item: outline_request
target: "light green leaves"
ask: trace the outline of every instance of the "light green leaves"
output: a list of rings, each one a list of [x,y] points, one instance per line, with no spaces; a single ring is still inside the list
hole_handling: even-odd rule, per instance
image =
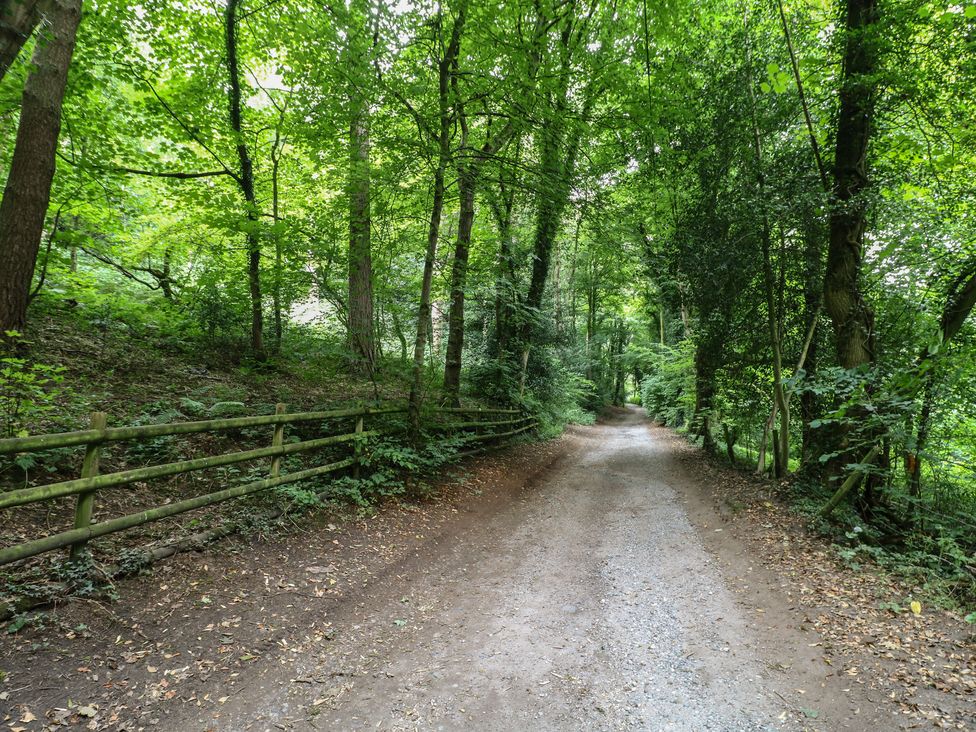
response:
[[[779,65],[774,63],[770,63],[766,65],[767,81],[761,82],[760,87],[764,93],[774,92],[778,94],[786,91],[789,85],[790,78],[789,74],[781,70]]]

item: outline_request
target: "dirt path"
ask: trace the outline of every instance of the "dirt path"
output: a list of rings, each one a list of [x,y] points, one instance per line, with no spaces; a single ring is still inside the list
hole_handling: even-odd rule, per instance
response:
[[[821,687],[820,680],[833,674],[809,649],[810,636],[785,630],[779,620],[746,611],[706,550],[677,498],[684,477],[667,450],[667,442],[651,437],[640,413],[634,410],[614,423],[578,431],[576,451],[531,490],[449,544],[420,571],[392,578],[352,612],[353,630],[313,656],[303,655],[277,668],[278,673],[248,685],[223,710],[216,727],[229,730],[270,728],[555,730],[600,729],[699,730],[751,730],[789,728],[815,714],[830,729],[865,729],[867,723],[841,689]]]
[[[75,675],[34,672],[34,684],[50,682],[46,693],[28,691],[8,719],[16,722],[25,709],[48,721],[66,682],[75,699],[97,699],[98,728],[186,730],[363,729],[408,730],[793,730],[889,730],[896,723],[822,662],[814,633],[800,629],[800,614],[780,597],[778,578],[768,574],[722,530],[673,453],[666,432],[647,427],[640,411],[631,410],[602,425],[578,429],[550,454],[534,480],[520,480],[518,460],[503,461],[508,490],[479,489],[448,503],[438,519],[373,524],[362,536],[339,536],[353,556],[322,557],[330,546],[298,537],[284,549],[249,554],[219,569],[228,581],[213,580],[204,605],[185,603],[179,619],[148,612],[163,605],[171,584],[143,585],[147,612],[119,620],[142,638],[120,632],[115,653],[88,640],[57,652],[33,649],[33,663],[86,664]],[[355,565],[342,593],[327,592],[339,561]],[[260,654],[234,646],[246,629],[263,640]],[[75,710],[63,721],[89,722]]]

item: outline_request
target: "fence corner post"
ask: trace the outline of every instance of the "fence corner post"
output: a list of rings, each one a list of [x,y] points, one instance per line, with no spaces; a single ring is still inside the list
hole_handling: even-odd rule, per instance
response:
[[[90,527],[93,509],[95,490],[90,490],[78,494],[75,513],[74,529],[82,529]],[[99,467],[102,439],[98,437],[93,441],[87,444],[81,472],[81,479],[92,478],[99,474]],[[92,412],[90,419],[90,428],[100,432],[106,429],[107,423],[107,412]],[[70,559],[74,561],[80,560],[86,552],[87,540],[82,540],[71,545],[70,552]]]
[[[363,409],[357,418],[355,428],[355,433],[357,436],[354,443],[354,455],[353,478],[358,480],[360,476],[360,471],[362,459],[362,441],[360,436],[364,428],[364,416],[366,410],[364,406]]]
[[[284,423],[275,423],[272,441],[272,447],[281,447],[283,443],[284,430],[285,426]],[[281,455],[276,455],[272,457],[270,472],[270,478],[276,478],[280,476]],[[286,405],[283,403],[277,403],[275,407],[275,415],[283,415],[286,411]]]

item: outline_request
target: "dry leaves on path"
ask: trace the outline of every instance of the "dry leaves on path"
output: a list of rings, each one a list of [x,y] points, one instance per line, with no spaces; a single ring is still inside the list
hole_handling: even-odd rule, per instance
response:
[[[785,580],[785,594],[805,612],[806,620],[822,636],[824,660],[852,681],[879,691],[911,721],[948,729],[976,728],[976,633],[960,614],[923,603],[923,591],[885,573],[881,567],[866,561],[857,570],[842,561],[837,549],[809,530],[803,518],[792,511],[777,495],[777,485],[707,459],[695,447],[675,436],[672,441],[686,468],[698,477],[723,517],[759,556]]]

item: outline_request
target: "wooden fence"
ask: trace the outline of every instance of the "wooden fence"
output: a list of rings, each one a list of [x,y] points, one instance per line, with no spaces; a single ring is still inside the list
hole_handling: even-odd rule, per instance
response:
[[[59,548],[69,547],[73,558],[81,556],[88,540],[204,507],[349,468],[357,475],[362,461],[362,448],[369,438],[393,432],[387,429],[363,429],[366,416],[405,413],[405,406],[363,407],[315,412],[287,413],[284,404],[277,404],[274,415],[254,416],[140,426],[108,427],[105,412],[92,413],[90,430],[0,439],[0,455],[38,452],[81,445],[85,450],[79,479],[0,492],[0,510],[75,495],[74,529],[0,549],[0,566]],[[94,501],[100,490],[211,468],[270,458],[269,477],[92,524]],[[106,444],[197,433],[213,433],[264,426],[272,427],[271,444],[266,447],[101,474],[99,468],[101,453]],[[514,436],[537,426],[534,418],[509,409],[435,409],[428,415],[441,415],[441,421],[427,426],[432,430],[465,431],[463,441],[471,443]],[[352,443],[351,455],[343,459],[287,474],[281,474],[282,457],[345,443]],[[287,425],[321,422],[342,418],[355,418],[355,426],[351,432],[286,443],[283,436]],[[483,431],[492,427],[503,431]]]

